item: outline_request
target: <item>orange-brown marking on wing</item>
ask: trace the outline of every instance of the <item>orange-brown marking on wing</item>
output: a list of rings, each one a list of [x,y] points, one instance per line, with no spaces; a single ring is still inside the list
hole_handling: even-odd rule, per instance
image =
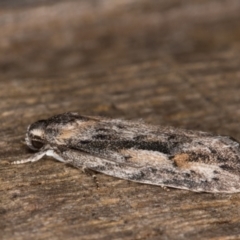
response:
[[[64,130],[60,132],[58,138],[61,139],[67,139],[71,138],[76,135],[76,129],[71,129],[73,130]]]
[[[173,160],[176,165],[178,166],[176,167],[183,168],[189,168],[190,163],[189,162],[189,155],[185,153],[181,153],[183,154],[178,154],[174,156]]]
[[[57,140],[59,144],[63,143],[65,139],[68,139],[76,137],[76,135],[80,136],[80,133],[85,131],[85,129],[89,129],[90,126],[94,126],[96,123],[97,122],[93,121],[89,120],[91,121],[77,121],[74,123],[68,124],[63,127],[59,133],[57,137]]]

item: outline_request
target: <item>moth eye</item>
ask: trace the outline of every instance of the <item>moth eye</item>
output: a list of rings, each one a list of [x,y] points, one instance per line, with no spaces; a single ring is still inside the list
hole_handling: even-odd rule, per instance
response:
[[[32,140],[31,143],[34,148],[39,149],[43,147],[44,143],[38,140]]]

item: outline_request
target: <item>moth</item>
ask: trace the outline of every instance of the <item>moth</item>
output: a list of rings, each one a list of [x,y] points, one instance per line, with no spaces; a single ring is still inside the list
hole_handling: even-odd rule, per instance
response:
[[[32,124],[28,127],[25,140],[28,147],[37,152],[28,159],[13,162],[16,164],[31,162],[35,162],[41,159],[45,156],[49,156],[61,162],[75,166],[73,167],[88,169],[115,177],[141,183],[156,185],[189,190],[197,192],[220,192],[229,193],[240,192],[240,152],[239,143],[231,137],[225,136],[218,136],[205,132],[188,130],[170,127],[154,126],[146,124],[141,121],[131,121],[116,119],[109,119],[100,117],[84,116],[71,112],[67,112],[50,118],[45,120],[40,120]]]

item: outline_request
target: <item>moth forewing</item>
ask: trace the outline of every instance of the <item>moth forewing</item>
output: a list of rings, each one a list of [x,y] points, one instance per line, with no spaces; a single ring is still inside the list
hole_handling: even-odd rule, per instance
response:
[[[26,136],[26,142],[29,147],[39,151],[32,157],[26,160],[21,160],[14,163],[21,163],[38,161],[45,155],[50,156],[62,162],[68,163],[79,168],[87,168],[115,177],[137,182],[190,190],[194,191],[213,192],[224,192],[229,193],[240,192],[240,162],[239,158],[240,154],[239,143],[235,140],[229,137],[223,136],[215,136],[209,133],[181,129],[170,127],[153,126],[137,121],[128,121],[117,119],[109,119],[98,117],[94,117],[82,116],[76,113],[69,112],[51,117],[51,118],[33,123],[28,128]]]

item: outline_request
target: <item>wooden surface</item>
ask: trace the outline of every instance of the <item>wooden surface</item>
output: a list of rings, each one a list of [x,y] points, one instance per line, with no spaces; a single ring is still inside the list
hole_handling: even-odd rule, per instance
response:
[[[0,234],[3,239],[107,239],[240,239],[240,194],[218,194],[196,193],[134,183],[98,174],[99,189],[97,189],[92,178],[78,170],[47,158],[34,164],[10,165],[9,162],[27,157],[29,152],[23,143],[26,127],[34,121],[67,111],[76,111],[82,114],[98,115],[129,119],[143,119],[148,123],[174,126],[213,132],[232,136],[240,140],[239,120],[240,116],[240,4],[239,0],[154,1],[150,0],[54,1],[18,1],[12,0],[0,2],[0,128],[1,133],[0,146]]]

